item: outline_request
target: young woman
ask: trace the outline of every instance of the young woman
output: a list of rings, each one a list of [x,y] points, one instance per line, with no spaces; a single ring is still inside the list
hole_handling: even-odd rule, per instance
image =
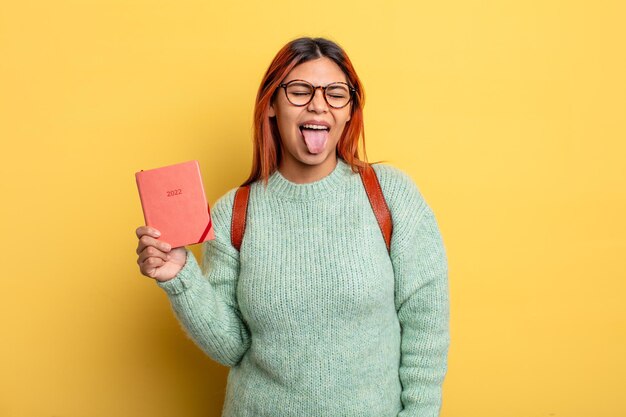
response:
[[[325,39],[300,38],[289,43],[278,52],[262,80],[255,106],[254,158],[251,175],[244,184],[250,186],[245,232],[239,250],[231,242],[231,226],[236,187],[225,194],[211,208],[216,239],[203,245],[203,272],[191,251],[158,240],[158,231],[145,225],[137,229],[140,272],[153,279],[167,293],[174,311],[191,338],[214,360],[230,368],[223,413],[224,417],[299,416],[435,417],[440,413],[449,342],[449,310],[446,254],[435,217],[408,174],[387,164],[372,164],[394,223],[389,250],[358,171],[367,164],[359,158],[357,146],[363,131],[363,89],[349,58],[337,44]]]

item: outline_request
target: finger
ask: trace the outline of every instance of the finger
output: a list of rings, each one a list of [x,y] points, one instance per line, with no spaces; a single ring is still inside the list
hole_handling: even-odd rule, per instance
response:
[[[146,259],[153,258],[157,258],[166,261],[168,260],[168,254],[161,251],[152,246],[148,246],[138,255],[138,263],[144,263]]]
[[[136,252],[139,255],[147,246],[152,246],[164,252],[168,252],[172,249],[170,244],[166,242],[160,241],[146,234],[140,237]]]
[[[154,227],[146,226],[140,226],[135,231],[137,238],[141,238],[141,236],[146,235],[146,234],[156,238],[160,237],[161,234],[159,230],[155,229]]]
[[[151,278],[155,278],[157,273],[158,269],[166,263],[161,259],[152,257],[147,259],[140,265],[140,269],[143,274]]]

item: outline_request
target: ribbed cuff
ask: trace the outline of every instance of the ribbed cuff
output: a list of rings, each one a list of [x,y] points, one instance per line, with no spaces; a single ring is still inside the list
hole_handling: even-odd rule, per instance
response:
[[[156,281],[158,286],[165,290],[167,294],[174,295],[179,294],[192,287],[195,279],[202,275],[202,273],[193,253],[188,249],[186,249],[187,258],[185,264],[175,277],[170,280],[163,282]]]

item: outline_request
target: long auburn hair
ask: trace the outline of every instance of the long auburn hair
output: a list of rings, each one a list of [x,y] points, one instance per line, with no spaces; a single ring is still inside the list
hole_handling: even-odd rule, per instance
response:
[[[354,172],[367,165],[363,118],[363,109],[365,97],[362,85],[350,60],[344,50],[337,44],[327,39],[303,37],[294,40],[286,44],[276,55],[267,70],[262,80],[256,97],[254,113],[253,162],[251,172],[248,178],[241,186],[250,184],[260,179],[266,184],[269,176],[277,170],[281,159],[281,141],[275,118],[269,118],[269,110],[280,84],[292,69],[302,63],[323,57],[327,57],[337,64],[346,76],[350,85],[356,90],[353,96],[351,104],[351,116],[337,145],[337,155],[349,164]],[[362,138],[363,161],[359,156],[358,146],[359,138]]]

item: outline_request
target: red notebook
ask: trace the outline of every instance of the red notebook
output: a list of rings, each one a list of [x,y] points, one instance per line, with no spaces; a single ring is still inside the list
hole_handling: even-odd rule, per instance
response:
[[[146,225],[153,227],[161,232],[159,240],[169,243],[172,248],[204,242],[215,238],[210,213],[210,209],[207,203],[198,162],[194,160],[186,162],[154,169],[139,171],[135,175]]]

